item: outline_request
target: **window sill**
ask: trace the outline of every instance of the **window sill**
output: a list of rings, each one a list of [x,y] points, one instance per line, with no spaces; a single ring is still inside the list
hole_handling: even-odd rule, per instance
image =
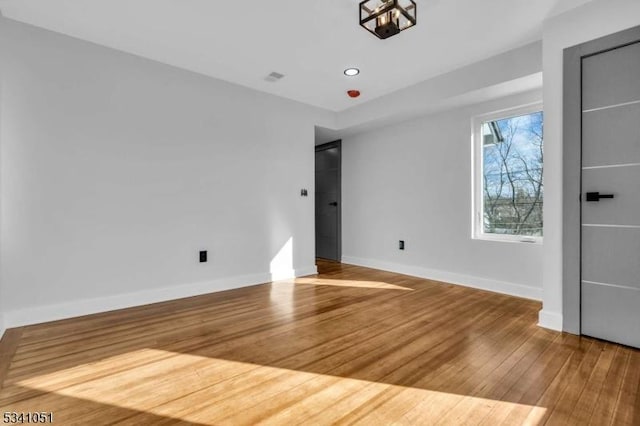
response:
[[[472,239],[476,240],[498,242],[529,244],[542,245],[543,243],[543,237],[528,237],[524,236],[504,235],[498,235],[482,234],[473,236]]]

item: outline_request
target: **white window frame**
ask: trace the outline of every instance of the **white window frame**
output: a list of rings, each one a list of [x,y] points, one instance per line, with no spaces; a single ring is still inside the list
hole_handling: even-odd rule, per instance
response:
[[[483,220],[484,202],[483,175],[483,143],[482,126],[485,122],[511,118],[543,111],[543,105],[541,101],[533,103],[505,109],[484,114],[473,117],[472,122],[472,190],[473,195],[472,206],[472,239],[495,241],[527,243],[533,243],[542,244],[543,240],[543,236],[531,236],[485,233]]]

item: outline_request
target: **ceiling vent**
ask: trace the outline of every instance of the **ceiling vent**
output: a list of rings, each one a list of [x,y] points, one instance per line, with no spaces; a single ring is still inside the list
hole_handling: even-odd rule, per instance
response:
[[[267,77],[266,75],[265,80],[269,82],[276,82],[285,77],[285,75],[277,72],[271,72]]]

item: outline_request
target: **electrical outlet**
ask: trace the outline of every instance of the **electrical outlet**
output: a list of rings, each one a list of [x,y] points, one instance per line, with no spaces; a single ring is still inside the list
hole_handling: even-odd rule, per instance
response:
[[[405,241],[403,240],[399,240],[399,250],[405,250]]]
[[[207,261],[207,251],[200,251],[199,254],[199,262],[202,263],[206,263]]]

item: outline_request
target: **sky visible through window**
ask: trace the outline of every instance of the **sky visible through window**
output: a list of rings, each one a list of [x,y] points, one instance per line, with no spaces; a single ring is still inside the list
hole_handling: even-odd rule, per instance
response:
[[[543,231],[543,112],[534,113],[487,122],[482,124],[483,148],[483,233],[531,236],[542,237]]]

